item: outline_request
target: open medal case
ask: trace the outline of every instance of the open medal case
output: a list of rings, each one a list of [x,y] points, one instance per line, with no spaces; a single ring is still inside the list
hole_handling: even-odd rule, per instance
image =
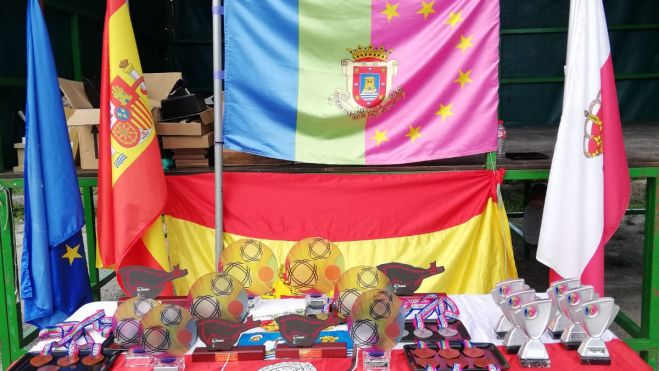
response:
[[[430,342],[427,347],[435,354],[431,357],[424,358],[416,356],[414,351],[418,348],[416,344],[404,345],[404,351],[405,357],[411,370],[418,371],[425,371],[428,364],[438,371],[451,371],[454,363],[459,362],[463,367],[463,371],[473,371],[486,370],[489,364],[493,364],[497,366],[502,370],[510,368],[509,364],[497,347],[490,343],[472,343],[473,347],[481,350],[483,355],[477,358],[465,356],[464,349],[464,344],[458,340],[449,342],[451,348],[459,352],[459,357],[452,359],[445,359],[439,356],[438,352],[438,346]]]

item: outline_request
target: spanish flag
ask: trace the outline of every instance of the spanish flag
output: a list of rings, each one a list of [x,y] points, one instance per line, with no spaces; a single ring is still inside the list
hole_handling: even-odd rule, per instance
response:
[[[131,265],[140,265],[153,268],[169,270],[169,262],[165,242],[161,214],[166,200],[167,190],[154,126],[126,0],[107,0],[103,46],[100,128],[98,230],[98,245],[102,266],[119,268]],[[120,276],[119,284],[123,286]]]
[[[344,255],[345,269],[360,265],[376,266],[384,263],[399,262],[426,269],[433,264],[446,267],[444,273],[425,279],[417,292],[486,293],[499,281],[517,276],[505,210],[497,194],[497,186],[502,181],[503,171],[485,171],[478,171],[408,174],[312,174],[224,173],[224,240],[225,246],[241,238],[255,238],[270,247],[281,265],[291,247],[298,241],[307,237],[324,237],[336,243]],[[214,223],[213,174],[170,176],[166,178],[169,191],[165,214],[172,260],[189,271],[188,276],[175,282],[177,292],[184,292],[201,275],[215,270],[214,253]],[[290,291],[279,281],[275,283],[275,295],[289,295]]]

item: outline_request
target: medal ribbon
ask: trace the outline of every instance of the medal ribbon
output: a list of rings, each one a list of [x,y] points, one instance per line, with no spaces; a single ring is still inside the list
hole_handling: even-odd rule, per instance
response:
[[[60,340],[54,344],[59,347],[64,346],[69,343],[78,339],[79,337],[84,335],[87,345],[90,339],[88,334],[84,331],[84,328],[98,321],[105,316],[105,312],[101,309],[96,312],[90,316],[75,324]]]
[[[91,348],[91,349],[90,353],[92,357],[97,356],[101,354],[102,348],[101,344],[98,343],[94,343]]]
[[[433,294],[425,295],[421,301],[420,300],[421,305],[425,305],[415,315],[413,322],[415,329],[425,329],[425,321],[432,313],[437,311],[437,307],[439,303],[437,295]],[[413,304],[411,308],[416,309]]]
[[[79,348],[75,342],[70,342],[67,348],[67,356],[70,357],[77,357],[79,353]]]
[[[452,367],[451,371],[463,371],[463,369],[462,365],[458,363],[454,363],[453,367]]]
[[[441,350],[446,349],[451,349],[450,344],[448,340],[442,340],[436,343]]]
[[[426,371],[435,371],[438,370],[430,365],[426,365],[425,370]]]
[[[487,367],[488,371],[500,371],[500,368],[494,364],[489,364]]]
[[[473,345],[471,341],[467,340],[463,340],[463,343],[464,349],[473,348]]]
[[[458,308],[454,301],[447,296],[442,296],[438,299],[437,312],[437,321],[438,329],[447,328],[449,327],[448,319],[457,319],[460,313]]]
[[[52,351],[53,344],[52,342],[45,344],[40,353],[40,354],[44,356],[48,356],[51,355]]]
[[[417,343],[417,347],[420,349],[428,348],[428,345],[426,343],[419,340],[417,340],[416,343]]]

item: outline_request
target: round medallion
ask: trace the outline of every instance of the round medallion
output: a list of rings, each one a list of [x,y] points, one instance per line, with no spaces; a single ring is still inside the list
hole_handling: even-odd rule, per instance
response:
[[[460,352],[458,350],[449,348],[447,349],[442,349],[438,351],[439,356],[444,359],[454,359],[459,357],[460,356]]]
[[[414,334],[417,338],[424,339],[431,337],[433,333],[432,332],[432,331],[425,328],[414,329]]]
[[[86,356],[82,360],[83,365],[88,366],[92,366],[101,363],[106,358],[101,354],[99,354],[94,356],[90,355]]]
[[[40,354],[36,356],[35,356],[30,359],[30,364],[34,367],[38,368],[47,364],[51,362],[53,358],[51,355],[46,355]]]
[[[434,356],[436,352],[434,350],[427,348],[416,348],[413,352],[414,356],[418,357],[419,358],[430,358]]]
[[[79,359],[77,356],[66,356],[57,360],[57,365],[61,367],[66,367],[71,366],[77,363],[78,363]]]
[[[462,351],[467,357],[472,358],[479,358],[483,357],[485,353],[482,349],[475,347],[469,347],[471,348],[466,348]]]

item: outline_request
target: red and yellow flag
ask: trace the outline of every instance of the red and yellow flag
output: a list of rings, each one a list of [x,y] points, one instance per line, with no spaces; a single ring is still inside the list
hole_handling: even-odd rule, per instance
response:
[[[126,0],[107,0],[103,46],[100,128],[98,228],[98,245],[102,266],[119,268],[123,266],[137,265],[169,270],[169,262],[164,237],[161,215],[167,195],[167,190],[154,126],[127,4]]]
[[[359,265],[377,266],[384,263],[399,262],[426,269],[433,263],[446,268],[443,273],[424,280],[418,292],[486,293],[499,281],[517,276],[505,210],[497,195],[497,186],[503,178],[503,171],[467,171],[419,174],[285,174],[263,173],[225,173],[223,179],[225,192],[224,203],[224,246],[245,237],[258,239],[271,248],[282,265],[288,252],[297,241],[307,237],[324,237],[336,243],[343,254],[346,269]],[[201,275],[215,270],[214,251],[214,224],[213,173],[193,175],[167,176],[168,201],[164,212],[172,261],[189,271],[188,276],[175,282],[176,289],[183,292]],[[279,279],[275,284],[275,295],[287,295],[291,292]]]

